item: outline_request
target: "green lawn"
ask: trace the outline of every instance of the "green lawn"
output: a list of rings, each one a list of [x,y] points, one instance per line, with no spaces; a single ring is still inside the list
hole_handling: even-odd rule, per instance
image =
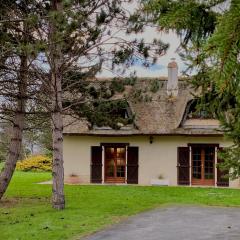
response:
[[[52,209],[50,204],[51,188],[49,185],[40,185],[35,183],[50,179],[50,173],[32,173],[16,172],[12,182],[3,201],[0,204],[0,219],[1,239],[8,240],[24,240],[45,239],[49,240],[54,239],[74,239],[90,233],[102,228],[107,225],[117,222],[123,218],[155,207],[159,207],[165,204],[194,204],[224,206],[240,206],[240,190],[226,189],[202,188],[172,187],[152,187],[130,186],[65,186],[66,200],[66,209],[63,211],[57,211]]]

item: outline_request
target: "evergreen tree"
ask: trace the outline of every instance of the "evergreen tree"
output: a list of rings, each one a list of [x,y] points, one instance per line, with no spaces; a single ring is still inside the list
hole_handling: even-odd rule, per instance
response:
[[[188,71],[198,72],[192,78],[192,85],[197,89],[201,89],[201,99],[199,107],[205,108],[214,113],[220,121],[222,129],[225,134],[234,144],[230,147],[225,149],[220,155],[224,162],[220,167],[229,170],[231,178],[236,178],[240,176],[240,14],[240,3],[238,0],[226,1],[217,0],[199,1],[195,0],[185,1],[148,0],[150,1],[144,1],[144,10],[151,16],[151,20],[159,24],[162,29],[172,29],[183,38],[181,47],[183,59],[189,62],[189,66]]]
[[[33,84],[29,69],[30,69],[32,59],[32,53],[30,48],[33,38],[31,37],[32,25],[30,21],[30,16],[31,9],[27,8],[23,2],[7,1],[1,2],[0,39],[0,48],[1,52],[0,61],[0,96],[1,100],[0,111],[0,118],[11,123],[10,139],[6,158],[4,166],[0,174],[0,199],[1,199],[9,184],[16,166],[16,162],[20,158],[22,143],[23,133],[26,117],[26,108],[28,100],[33,96]]]
[[[68,110],[74,106],[82,107],[81,103],[94,102],[87,98],[87,92],[78,89],[83,81],[94,76],[102,69],[103,63],[110,62],[113,70],[115,66],[122,67],[127,67],[134,63],[136,58],[141,58],[146,66],[152,61],[156,61],[156,56],[165,51],[167,46],[157,41],[154,46],[159,46],[151,52],[151,44],[145,44],[143,40],[137,41],[138,40],[128,41],[115,36],[114,28],[118,30],[126,28],[127,20],[128,19],[122,6],[125,1],[119,0],[110,1],[101,0],[96,2],[91,0],[77,1],[71,1],[56,0],[52,1],[42,1],[42,15],[39,16],[39,26],[37,29],[37,38],[41,40],[43,47],[43,61],[39,58],[40,66],[35,66],[39,73],[43,72],[41,80],[43,82],[42,89],[46,95],[45,108],[51,113],[53,140],[53,207],[59,209],[64,209],[64,201],[63,182],[64,175],[63,166],[63,146],[62,142],[63,138],[62,134],[63,126],[63,114]],[[64,108],[64,97],[70,94],[70,104]],[[74,73],[81,74],[81,78],[65,77],[70,73]],[[42,68],[44,62],[47,68]],[[78,112],[83,111],[81,108]]]
[[[101,94],[91,91],[92,87],[82,88],[82,84],[100,72],[104,63],[111,64],[111,70],[117,68],[123,70],[141,59],[145,67],[156,61],[156,57],[164,53],[168,46],[157,40],[152,44],[147,44],[142,40],[127,41],[117,36],[117,32],[126,28],[129,19],[123,7],[125,0],[99,1],[85,0],[81,1],[75,0],[56,0],[52,1],[44,0],[29,1],[24,0],[14,2],[10,1],[4,1],[0,22],[3,34],[1,41],[2,50],[11,49],[20,51],[24,59],[20,59],[20,63],[25,59],[23,68],[18,71],[25,76],[24,89],[20,88],[22,95],[17,95],[21,109],[16,112],[21,114],[21,142],[19,134],[13,138],[16,142],[11,147],[21,146],[23,127],[32,128],[30,120],[34,115],[37,119],[42,116],[51,120],[52,130],[53,170],[53,189],[52,204],[54,208],[61,209],[65,208],[64,187],[64,178],[62,148],[63,114],[71,114],[75,107],[78,106],[77,112],[80,116],[93,107],[97,109],[109,109],[109,105],[98,102],[108,98],[107,89],[100,89]],[[5,192],[14,170],[19,154],[12,152],[15,157],[9,169],[5,168],[4,173],[8,173],[7,177],[3,174],[1,195]],[[1,56],[1,63],[5,65],[12,51],[6,51]],[[5,39],[11,29],[14,34],[9,38]],[[119,83],[111,89],[120,87]],[[18,129],[20,124],[12,125]],[[90,113],[88,119],[94,119]],[[23,27],[28,26],[29,31]],[[93,94],[98,94],[96,99]],[[10,5],[12,11],[8,11]],[[27,124],[25,122],[27,115]]]

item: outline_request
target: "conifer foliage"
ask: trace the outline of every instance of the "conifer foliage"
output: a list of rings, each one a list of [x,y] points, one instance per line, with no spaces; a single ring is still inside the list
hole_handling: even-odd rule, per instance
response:
[[[2,82],[6,83],[0,90],[0,96],[4,95],[14,107],[3,112],[2,117],[6,117],[10,113],[16,113],[18,122],[13,124],[13,132],[16,136],[12,138],[13,142],[10,153],[14,156],[7,161],[0,177],[0,199],[5,192],[15,168],[22,141],[22,134],[28,123],[29,115],[38,118],[47,118],[51,120],[52,136],[53,162],[52,175],[53,175],[52,206],[57,209],[65,208],[64,185],[63,153],[63,115],[75,112],[86,114],[91,110],[104,111],[109,109],[108,104],[100,102],[105,100],[116,91],[121,91],[122,85],[118,83],[111,87],[112,93],[107,89],[100,88],[101,92],[93,88],[87,86],[89,81],[106,66],[112,71],[116,69],[120,73],[140,59],[144,66],[149,66],[156,61],[157,57],[165,53],[168,46],[160,41],[152,43],[146,43],[141,39],[128,41],[118,34],[121,31],[129,33],[128,29],[129,17],[123,5],[132,1],[118,0],[55,0],[51,1],[47,0],[29,0],[9,1],[1,1],[0,34],[1,49],[0,64],[0,74]],[[18,86],[20,92],[13,96],[11,81]],[[10,75],[10,69],[13,73],[14,79],[7,79]],[[93,114],[87,114],[88,118],[94,120]],[[14,60],[15,65],[11,64],[10,59]],[[117,119],[122,114],[115,114]],[[97,121],[105,122],[107,118]],[[111,126],[117,126],[114,122]],[[120,108],[122,103],[117,104]],[[13,149],[14,145],[18,147]]]
[[[236,178],[240,176],[240,13],[240,2],[237,0],[228,1],[220,0],[196,1],[198,0],[182,1],[148,0],[144,2],[144,9],[155,23],[158,23],[161,28],[166,30],[173,29],[182,37],[181,48],[183,58],[189,63],[188,71],[194,70],[195,74],[192,78],[192,85],[197,89],[202,89],[201,94],[201,99],[199,107],[205,108],[214,113],[216,117],[220,120],[221,126],[227,138],[233,142],[233,145],[219,154],[224,161],[221,167],[228,170],[232,178]]]

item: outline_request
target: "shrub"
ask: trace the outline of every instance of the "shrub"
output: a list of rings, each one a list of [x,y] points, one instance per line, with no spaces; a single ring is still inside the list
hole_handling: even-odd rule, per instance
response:
[[[159,81],[157,80],[155,80],[150,83],[151,84],[150,87],[150,91],[154,93],[155,93],[159,90],[160,86]]]
[[[52,160],[49,156],[43,155],[33,155],[23,160],[18,162],[16,168],[17,170],[24,171],[51,171],[52,169]]]

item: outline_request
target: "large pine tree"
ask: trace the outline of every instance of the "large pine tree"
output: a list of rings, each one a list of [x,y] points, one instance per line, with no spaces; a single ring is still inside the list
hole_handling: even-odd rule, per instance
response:
[[[31,11],[23,2],[5,1],[1,2],[0,39],[0,48],[1,52],[0,61],[0,96],[1,100],[0,109],[0,119],[9,122],[11,127],[9,144],[4,166],[0,174],[0,199],[1,199],[9,184],[16,166],[16,163],[20,156],[24,129],[26,120],[27,104],[28,100],[34,95],[33,91],[33,78],[30,77],[30,72],[32,57],[32,53],[29,49],[32,43],[32,39],[31,30],[32,32],[31,18],[29,15]]]
[[[115,66],[123,70],[133,64],[140,59],[143,65],[147,66],[156,60],[156,57],[164,53],[168,46],[159,41],[155,41],[154,44],[147,44],[142,40],[137,40],[127,41],[118,35],[119,31],[127,31],[128,17],[124,8],[125,0],[115,0],[111,1],[101,0],[97,1],[87,0],[55,0],[51,1],[45,0],[40,0],[32,1],[24,0],[14,2],[20,13],[28,13],[19,18],[12,18],[10,14],[1,15],[0,23],[2,27],[9,23],[13,28],[18,24],[20,27],[26,24],[31,26],[31,31],[27,36],[25,31],[20,33],[22,37],[30,36],[33,42],[26,41],[24,48],[31,57],[27,61],[27,66],[31,66],[31,71],[27,68],[20,72],[26,74],[31,73],[31,78],[27,78],[34,81],[34,92],[30,96],[34,103],[38,105],[45,117],[50,117],[52,125],[53,151],[53,191],[52,204],[54,208],[61,209],[65,208],[63,158],[62,154],[63,148],[63,116],[66,112],[71,114],[71,109],[78,107],[78,113],[84,114],[83,106],[87,103],[93,106],[96,100],[92,94],[91,88],[82,88],[82,83],[86,82],[100,72],[105,62],[112,66],[110,70],[114,70]],[[20,89],[25,95],[20,97],[20,100],[25,101],[28,90],[33,88],[24,85],[26,89]],[[97,100],[99,105],[103,110],[103,105],[98,101],[107,98],[107,94],[101,93]],[[17,40],[14,46],[19,50],[22,46]],[[33,107],[31,114],[37,115],[38,108]],[[2,194],[6,189],[7,185],[4,184]],[[8,44],[8,41],[1,40],[3,44]],[[13,173],[14,168],[11,168],[9,172]],[[20,142],[18,135],[15,140]],[[11,13],[15,14],[15,8]],[[4,6],[8,8],[7,2]],[[25,110],[20,111],[25,114]],[[88,119],[93,119],[90,115]],[[11,178],[7,178],[9,183]],[[106,105],[104,108],[109,109]]]
[[[231,177],[235,178],[240,176],[240,13],[240,2],[237,0],[228,1],[220,0],[211,0],[203,1],[193,0],[179,1],[150,0],[143,1],[145,13],[148,13],[148,20],[155,22],[163,29],[168,30],[170,29],[175,30],[182,40],[180,48],[183,57],[189,65],[188,72],[193,70],[192,83],[195,88],[202,89],[201,94],[201,100],[199,106],[214,112],[216,116],[220,121],[222,129],[227,137],[232,140],[233,145],[225,150],[220,156],[225,160],[221,167],[230,170]]]

